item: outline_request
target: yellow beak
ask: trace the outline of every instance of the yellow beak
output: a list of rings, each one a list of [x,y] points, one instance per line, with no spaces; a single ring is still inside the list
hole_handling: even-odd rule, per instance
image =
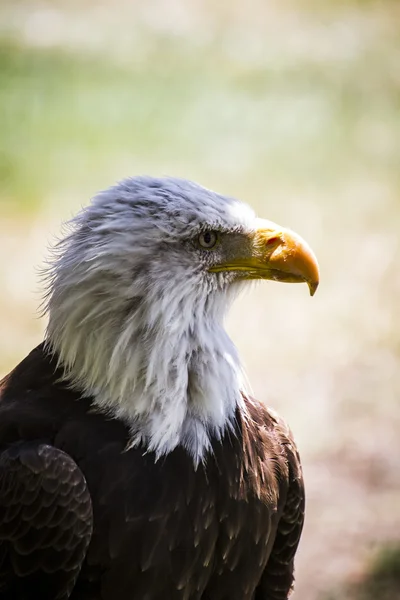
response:
[[[297,234],[274,223],[259,219],[257,229],[247,237],[246,251],[238,253],[226,262],[214,266],[209,269],[213,272],[232,271],[240,272],[240,278],[247,279],[262,279],[293,283],[299,283],[304,282],[308,284],[311,296],[315,293],[319,283],[319,269],[316,257],[306,242]]]

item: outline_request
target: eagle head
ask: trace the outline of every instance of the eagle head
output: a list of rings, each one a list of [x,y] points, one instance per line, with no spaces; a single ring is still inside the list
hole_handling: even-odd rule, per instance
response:
[[[232,425],[236,408],[241,406],[245,383],[236,349],[223,327],[223,319],[230,302],[248,280],[263,279],[287,282],[306,282],[313,295],[318,285],[319,275],[316,257],[300,236],[269,221],[258,219],[250,208],[238,200],[218,194],[186,180],[171,178],[136,177],[127,179],[97,195],[90,204],[68,223],[66,235],[57,245],[47,271],[46,307],[49,317],[46,338],[47,347],[56,354],[68,381],[100,409],[126,422],[131,430],[131,446],[143,445],[158,456],[168,453],[182,444],[197,463],[205,458],[212,437],[220,438]]]

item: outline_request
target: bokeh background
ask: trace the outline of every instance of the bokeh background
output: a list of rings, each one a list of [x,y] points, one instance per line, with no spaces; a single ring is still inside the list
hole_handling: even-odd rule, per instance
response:
[[[37,316],[40,299],[38,268],[44,264],[47,247],[65,221],[98,190],[127,175],[143,173],[179,175],[248,201],[263,216],[295,229],[310,242],[321,262],[321,287],[311,300],[305,286],[258,285],[236,303],[227,325],[244,359],[255,394],[274,407],[290,421],[302,453],[308,494],[307,521],[298,557],[296,600],[394,600],[400,598],[400,3],[396,0],[291,0],[142,0],[0,0],[0,374],[4,374],[41,340],[45,322]]]

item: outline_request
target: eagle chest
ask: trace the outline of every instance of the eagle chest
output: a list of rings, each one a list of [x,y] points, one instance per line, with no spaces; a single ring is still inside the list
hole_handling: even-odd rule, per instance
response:
[[[221,444],[206,465],[195,470],[192,461],[182,449],[178,449],[166,457],[154,463],[154,457],[134,450],[125,453],[109,452],[108,459],[97,465],[82,464],[81,469],[92,474],[97,472],[97,480],[93,475],[88,478],[89,488],[93,487],[94,511],[94,533],[85,565],[102,564],[102,594],[105,599],[115,597],[115,589],[126,589],[126,598],[130,600],[158,600],[162,598],[185,600],[250,599],[267,562],[275,533],[277,518],[277,496],[263,494],[252,479],[263,478],[260,474],[249,476],[244,469],[235,447],[226,448]],[[263,483],[271,488],[276,487],[276,480]],[[85,578],[85,567],[81,575]]]

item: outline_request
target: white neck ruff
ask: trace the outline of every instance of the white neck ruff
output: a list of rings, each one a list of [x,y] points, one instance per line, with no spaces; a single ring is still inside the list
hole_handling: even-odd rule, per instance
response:
[[[189,284],[176,287],[174,280],[165,281],[163,298],[153,298],[149,292],[145,299],[137,296],[133,301],[107,302],[107,298],[96,298],[94,281],[92,290],[84,289],[86,281],[80,277],[79,266],[72,272],[76,284],[68,286],[70,294],[59,293],[56,281],[49,302],[49,320],[47,339],[49,346],[57,351],[60,362],[74,386],[93,398],[96,405],[111,415],[128,423],[132,433],[131,446],[143,444],[158,457],[167,454],[179,445],[184,446],[197,464],[204,459],[210,447],[210,437],[220,438],[225,430],[232,427],[236,407],[242,404],[241,392],[245,390],[245,380],[236,349],[223,327],[222,322],[229,300],[229,291],[207,294],[206,285],[204,295],[200,297]]]

